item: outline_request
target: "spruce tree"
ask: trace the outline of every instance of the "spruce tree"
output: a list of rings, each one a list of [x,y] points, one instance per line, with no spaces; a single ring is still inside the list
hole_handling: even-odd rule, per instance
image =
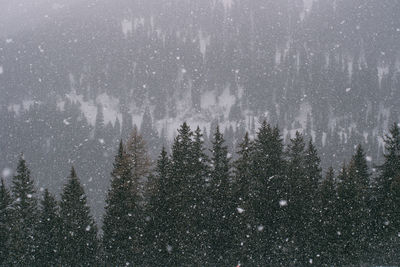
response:
[[[0,266],[5,265],[8,257],[8,253],[10,238],[10,230],[12,225],[11,218],[11,206],[12,200],[9,192],[4,183],[4,179],[1,179],[0,192],[0,243],[2,244],[0,247]]]
[[[233,204],[236,209],[236,212],[233,219],[232,229],[234,234],[234,256],[236,261],[246,265],[251,255],[250,241],[251,227],[252,221],[251,202],[253,193],[250,186],[253,177],[251,173],[251,159],[252,143],[249,138],[247,131],[242,141],[239,145],[238,158],[234,163],[234,179],[233,200]]]
[[[171,162],[169,172],[169,182],[172,185],[169,193],[171,206],[170,209],[170,224],[172,228],[169,239],[171,243],[167,245],[170,253],[169,265],[178,265],[199,264],[199,259],[198,254],[202,244],[198,237],[202,230],[197,220],[201,217],[198,209],[199,199],[199,183],[198,176],[193,168],[197,164],[194,164],[194,160],[198,160],[192,155],[193,149],[193,133],[185,122],[179,129],[172,148]]]
[[[12,191],[12,197],[13,201],[12,206],[12,224],[10,232],[9,253],[7,264],[12,265],[31,266],[35,264],[35,257],[37,253],[37,233],[36,228],[38,221],[38,209],[36,196],[36,192],[30,172],[22,155],[21,154],[17,167],[16,174],[13,178]]]
[[[143,138],[139,133],[135,124],[126,145],[126,152],[129,162],[131,168],[132,176],[132,188],[132,194],[135,194],[144,198],[144,190],[147,179],[150,173],[151,161],[147,151],[146,143]]]
[[[320,159],[317,151],[311,139],[310,140],[307,147],[305,151],[304,166],[305,176],[303,192],[304,192],[303,200],[305,205],[303,209],[304,209],[306,221],[305,226],[306,229],[305,234],[305,239],[307,239],[303,241],[309,245],[304,249],[307,255],[303,260],[310,262],[310,260],[315,261],[317,260],[319,252],[318,253],[319,248],[315,241],[318,237],[317,235],[319,224],[318,217],[319,213],[318,198],[318,186],[322,179],[320,163]]]
[[[367,247],[367,242],[366,238],[368,223],[369,210],[367,210],[367,193],[369,181],[369,174],[367,165],[365,155],[361,146],[358,146],[356,152],[353,156],[348,167],[343,167],[341,174],[339,175],[340,183],[338,187],[339,207],[340,236],[341,262],[343,264],[361,264],[363,261],[363,254]]]
[[[325,178],[320,186],[318,199],[319,201],[319,216],[316,217],[319,219],[319,225],[317,233],[319,235],[315,241],[319,248],[319,252],[320,256],[315,263],[324,266],[332,266],[338,263],[338,248],[339,244],[338,235],[338,209],[337,193],[334,170],[331,166],[328,171]]]
[[[61,195],[60,212],[62,227],[61,255],[61,265],[66,266],[91,266],[96,264],[96,257],[98,244],[97,239],[97,228],[93,219],[90,213],[90,209],[87,203],[87,198],[81,184],[73,167],[72,167],[70,175]]]
[[[150,224],[148,225],[145,238],[149,241],[149,246],[145,248],[149,251],[149,257],[148,261],[149,265],[167,265],[169,261],[168,260],[169,253],[168,249],[168,245],[172,243],[173,236],[172,235],[172,223],[170,219],[171,207],[173,207],[172,203],[170,202],[172,185],[171,184],[168,176],[170,161],[164,146],[157,161],[155,173],[153,190],[149,205],[149,210],[151,218]]]
[[[380,174],[377,178],[374,192],[375,198],[375,203],[373,206],[373,226],[376,231],[375,236],[376,236],[374,252],[376,251],[374,261],[378,264],[396,264],[396,255],[394,252],[398,246],[398,228],[396,228],[396,223],[397,215],[400,211],[396,202],[396,198],[393,193],[396,192],[396,183],[394,183],[399,175],[400,177],[400,129],[397,124],[393,124],[388,135],[384,137],[385,145],[384,163],[379,167],[380,171]]]
[[[114,168],[111,174],[111,187],[107,195],[103,227],[103,238],[104,260],[105,265],[110,266],[119,266],[135,263],[134,253],[138,245],[138,234],[135,228],[137,218],[135,213],[136,211],[137,197],[131,192],[132,174],[132,167],[125,151],[121,140],[119,147],[114,163]]]
[[[38,231],[38,253],[36,259],[38,266],[55,266],[60,264],[60,258],[61,226],[61,220],[59,216],[59,212],[57,203],[55,199],[49,192],[47,189],[45,189],[41,203],[41,208],[39,216]]]
[[[367,163],[366,156],[363,149],[361,145],[357,145],[356,151],[351,160],[349,166],[348,174],[351,180],[352,180],[357,191],[355,196],[356,200],[356,206],[353,210],[355,215],[354,221],[355,227],[354,231],[355,235],[355,244],[358,248],[357,254],[361,262],[364,262],[366,256],[365,252],[367,251],[368,247],[368,242],[367,235],[371,233],[369,230],[371,228],[370,223],[370,209],[368,206],[370,195],[369,184],[370,186],[370,175]]]
[[[220,133],[219,126],[217,126],[212,143],[213,145],[211,162],[212,166],[211,175],[210,196],[211,196],[209,221],[211,226],[209,230],[211,246],[213,253],[214,264],[219,265],[227,265],[233,260],[232,253],[233,243],[232,222],[235,209],[232,202],[232,194],[230,176],[230,161],[228,157],[228,151],[222,134]]]
[[[128,182],[127,186],[132,197],[130,201],[133,208],[130,211],[134,219],[131,224],[133,236],[132,237],[136,243],[134,248],[135,262],[136,265],[142,265],[144,259],[143,257],[145,252],[143,248],[143,244],[145,241],[143,237],[146,226],[146,204],[148,203],[149,195],[149,190],[146,189],[149,187],[148,180],[150,175],[151,161],[147,151],[147,146],[142,136],[139,134],[136,126],[135,125],[126,145],[126,152],[131,170],[131,178]]]
[[[311,251],[310,247],[313,240],[310,239],[312,233],[310,230],[310,223],[312,219],[312,210],[310,194],[311,182],[307,172],[312,170],[307,170],[305,144],[303,136],[298,132],[296,132],[296,136],[290,140],[288,147],[287,155],[288,159],[287,174],[289,181],[288,209],[290,221],[290,238],[292,245],[291,250],[288,251],[296,264],[305,265],[309,263],[309,259],[312,259]]]
[[[194,201],[195,202],[192,215],[196,220],[196,244],[198,244],[196,251],[196,257],[201,264],[210,264],[209,259],[213,252],[209,243],[210,225],[211,224],[209,211],[211,207],[211,193],[212,187],[210,187],[210,178],[209,157],[207,156],[205,151],[203,134],[198,126],[194,133],[192,146],[191,149],[191,154],[192,184],[192,189],[196,195]],[[206,258],[205,255],[209,255]]]
[[[283,144],[278,127],[273,128],[264,121],[260,127],[253,145],[251,172],[254,180],[251,184],[251,189],[254,193],[251,200],[252,207],[252,211],[254,215],[252,225],[253,232],[251,240],[252,264],[262,264],[267,263],[273,265],[286,261],[282,257],[282,252],[287,250],[286,245],[289,243],[285,241],[288,237],[286,229],[287,221],[285,214],[287,206],[287,182],[284,174],[283,176],[285,163],[283,156]],[[265,243],[264,240],[270,240]]]

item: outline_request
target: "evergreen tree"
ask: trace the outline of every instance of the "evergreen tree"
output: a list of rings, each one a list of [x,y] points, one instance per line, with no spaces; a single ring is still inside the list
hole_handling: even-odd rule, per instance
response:
[[[272,265],[279,264],[286,261],[282,257],[282,252],[287,250],[286,246],[288,242],[284,241],[288,238],[286,229],[287,221],[285,214],[287,206],[287,182],[284,174],[283,176],[285,163],[283,156],[283,147],[282,140],[278,128],[272,128],[264,121],[258,131],[253,147],[251,173],[255,180],[251,184],[251,189],[254,193],[252,196],[251,203],[254,215],[252,225],[253,231],[251,249],[253,255],[251,257],[253,262],[250,264],[262,264],[266,262]],[[265,243],[264,240],[270,240]]]
[[[95,123],[95,130],[94,137],[96,140],[94,141],[97,141],[103,139],[105,136],[105,127],[104,118],[103,109],[102,105],[98,105],[97,108],[96,118]]]
[[[134,198],[130,190],[129,184],[131,180],[131,167],[124,149],[122,141],[120,141],[118,152],[115,158],[114,168],[111,174],[111,188],[108,193],[103,224],[103,238],[104,260],[105,265],[116,266],[120,266],[129,263],[133,263],[134,240],[133,233],[131,226],[134,219],[132,212],[133,212]]]
[[[39,215],[38,234],[38,254],[36,258],[36,262],[38,266],[55,266],[61,263],[59,258],[60,254],[61,230],[61,222],[58,211],[58,206],[55,198],[51,195],[46,188],[41,203],[42,208]]]
[[[338,249],[339,245],[338,234],[339,229],[338,228],[337,218],[338,214],[336,182],[333,168],[330,167],[320,187],[319,194],[319,216],[317,217],[319,220],[319,225],[317,233],[319,237],[315,240],[319,247],[320,257],[315,263],[325,266],[332,266],[338,263]]]
[[[303,209],[305,213],[306,223],[305,221],[306,227],[305,236],[306,240],[304,240],[305,244],[308,244],[308,247],[305,247],[305,253],[308,255],[303,259],[309,262],[310,264],[310,260],[317,260],[319,252],[318,251],[318,246],[315,241],[318,237],[317,235],[319,224],[318,218],[319,214],[318,191],[318,186],[322,179],[320,163],[320,159],[317,152],[311,138],[305,151],[304,166],[305,174],[304,187],[303,189],[304,193],[303,197],[304,205]]]
[[[311,250],[311,244],[313,241],[311,237],[312,233],[311,226],[313,208],[311,204],[312,199],[310,195],[312,186],[311,179],[308,175],[312,175],[311,170],[315,167],[311,161],[311,154],[308,158],[309,162],[306,163],[306,155],[304,137],[298,132],[296,132],[296,136],[290,140],[287,153],[288,159],[287,174],[289,181],[288,209],[290,221],[290,237],[293,246],[289,252],[296,263],[296,264],[305,265],[309,263],[309,259],[313,258]],[[306,166],[311,169],[307,171]]]
[[[198,158],[199,154],[203,149],[201,146],[197,152],[194,148],[193,133],[185,122],[178,131],[178,134],[174,141],[169,172],[169,183],[172,185],[168,194],[170,198],[170,224],[172,228],[171,235],[168,239],[172,241],[168,246],[170,254],[170,259],[169,264],[176,265],[200,264],[199,261],[204,260],[204,255],[201,255],[204,250],[203,233],[204,227],[201,223],[202,212],[201,203],[202,203],[201,194],[206,178],[201,176],[202,169],[195,170],[194,167],[198,166],[199,161],[202,161],[202,157]]]
[[[399,245],[398,228],[396,228],[396,223],[397,215],[400,211],[396,202],[396,198],[393,193],[396,192],[397,186],[395,182],[398,176],[400,176],[400,127],[395,123],[391,128],[389,134],[385,136],[385,153],[384,155],[385,161],[380,167],[380,174],[377,179],[374,195],[376,199],[373,208],[373,225],[376,230],[376,237],[374,250],[376,251],[375,262],[381,264],[399,264],[396,252],[395,254],[396,249]]]
[[[91,266],[96,264],[97,245],[97,229],[94,220],[90,214],[90,210],[87,204],[87,198],[74,169],[72,167],[70,175],[61,195],[60,210],[60,215],[62,223],[62,240],[60,245],[61,249],[61,265],[66,266]]]
[[[342,257],[342,263],[346,264],[350,263],[355,264],[361,264],[363,261],[363,254],[367,247],[367,242],[366,238],[369,220],[369,211],[367,207],[369,176],[368,168],[364,152],[361,146],[358,146],[356,152],[353,156],[348,167],[342,171],[341,180],[338,189],[340,217],[340,225]]]
[[[2,244],[0,247],[0,266],[5,265],[8,255],[10,232],[12,224],[11,219],[11,206],[12,200],[9,192],[4,183],[4,179],[1,179],[0,192],[0,243]]]
[[[232,260],[233,233],[231,232],[232,228],[232,221],[235,210],[232,203],[232,194],[230,176],[230,164],[228,156],[228,151],[222,134],[220,132],[218,125],[214,134],[211,163],[212,164],[211,177],[210,194],[211,198],[210,207],[211,216],[209,216],[210,227],[209,229],[211,248],[213,252],[212,257],[214,260],[216,265],[228,265]]]
[[[213,251],[209,242],[211,221],[209,216],[209,212],[211,207],[212,196],[210,184],[210,169],[208,165],[210,160],[205,151],[203,134],[198,126],[194,133],[193,141],[191,149],[191,166],[193,178],[192,181],[192,190],[194,190],[195,194],[193,214],[190,216],[196,217],[197,236],[196,237],[198,246],[196,250],[196,256],[199,261],[202,260],[202,264],[210,264],[209,259],[204,257],[204,255],[212,255]]]
[[[164,146],[157,161],[155,172],[155,181],[151,198],[150,199],[149,209],[151,217],[151,221],[147,229],[145,239],[148,240],[149,244],[146,248],[149,252],[149,257],[148,261],[149,265],[168,265],[169,260],[168,259],[169,256],[168,245],[172,243],[173,235],[172,237],[171,219],[170,221],[172,203],[170,202],[172,186],[168,176],[170,161]]]
[[[232,228],[234,235],[234,240],[233,242],[235,246],[234,252],[236,261],[246,265],[249,260],[251,249],[249,245],[250,241],[251,227],[252,222],[251,203],[253,193],[250,186],[253,178],[251,171],[251,161],[252,143],[249,138],[247,131],[242,141],[239,145],[238,158],[234,164],[234,182],[233,199],[234,207],[236,207],[236,212],[233,221]]]
[[[193,258],[193,253],[194,240],[196,232],[195,225],[191,216],[193,213],[193,206],[196,202],[196,191],[192,186],[191,151],[193,134],[188,125],[185,122],[179,129],[172,148],[171,162],[169,175],[170,177],[171,189],[168,193],[170,200],[170,218],[167,224],[172,228],[168,235],[167,240],[172,242],[166,245],[169,253],[169,265],[176,265],[189,264],[190,261],[195,262]]]
[[[37,233],[36,228],[38,221],[38,209],[37,205],[36,192],[32,178],[23,156],[20,156],[17,168],[16,174],[13,178],[12,191],[12,196],[13,200],[12,207],[12,224],[10,232],[9,253],[7,264],[10,265],[31,266],[35,264],[35,257],[37,253]]]
[[[144,197],[144,190],[147,179],[150,173],[151,161],[147,151],[146,143],[143,138],[139,133],[135,125],[126,144],[126,153],[128,157],[129,163],[131,168],[132,176],[131,181],[132,179],[132,194],[136,194],[138,196]]]
[[[138,132],[135,125],[126,145],[126,152],[131,170],[131,178],[128,182],[127,186],[129,191],[132,196],[130,201],[133,208],[130,211],[134,219],[131,223],[134,235],[132,237],[135,241],[134,253],[135,257],[135,264],[142,265],[144,260],[143,256],[145,252],[143,247],[145,241],[143,237],[146,225],[146,205],[148,202],[150,192],[146,189],[149,187],[148,180],[150,173],[151,161],[147,151],[146,143],[143,138]]]

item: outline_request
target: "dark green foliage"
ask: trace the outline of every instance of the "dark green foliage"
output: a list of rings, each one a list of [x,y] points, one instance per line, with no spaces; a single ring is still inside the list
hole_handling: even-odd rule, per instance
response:
[[[291,225],[295,225],[297,227],[291,227],[287,225],[291,243],[288,254],[298,262],[295,264],[304,265],[309,264],[309,259],[313,258],[310,247],[313,241],[311,236],[312,232],[311,223],[313,218],[312,213],[313,211],[311,194],[311,178],[307,175],[316,175],[311,173],[314,171],[314,163],[311,162],[311,155],[309,155],[307,165],[306,162],[306,158],[305,143],[302,135],[298,132],[296,132],[296,136],[290,140],[288,147],[287,156],[288,160],[287,165],[287,174],[289,181],[289,191],[287,199],[288,203],[288,214]],[[307,172],[306,167],[310,167],[311,169],[309,173]]]
[[[206,200],[203,194],[206,185],[207,177],[206,165],[207,159],[203,151],[200,129],[196,131],[195,137],[193,140],[193,133],[185,122],[178,131],[178,135],[175,139],[173,146],[167,182],[163,185],[168,191],[168,209],[164,212],[168,212],[168,218],[166,222],[170,229],[167,233],[166,240],[168,240],[167,249],[169,253],[168,264],[176,265],[183,264],[197,264],[208,259],[203,256],[208,249],[204,237],[204,222],[203,217],[205,212],[204,207]]]
[[[376,236],[374,248],[376,254],[375,261],[378,262],[382,262],[385,264],[400,264],[398,249],[400,244],[398,223],[399,219],[398,215],[400,211],[398,203],[398,197],[397,193],[398,189],[398,178],[400,175],[400,130],[398,125],[394,124],[391,128],[389,134],[385,136],[385,149],[386,151],[384,155],[385,159],[384,163],[380,167],[380,174],[377,179],[374,193],[376,200],[375,205],[373,205],[373,213],[374,217],[373,224],[375,231],[374,235]]]
[[[246,265],[249,260],[251,239],[250,241],[252,220],[251,219],[253,215],[251,211],[253,196],[253,192],[250,187],[253,177],[251,174],[251,161],[252,143],[250,140],[247,131],[241,143],[239,144],[238,157],[234,164],[234,187],[232,197],[233,204],[236,209],[236,211],[233,217],[232,229],[234,234],[234,238],[233,242],[234,246],[234,256],[236,261]]]
[[[369,216],[369,211],[367,208],[369,177],[368,167],[366,162],[365,155],[361,146],[358,146],[355,154],[352,158],[348,167],[343,167],[342,171],[338,177],[340,182],[338,186],[338,205],[340,229],[339,227],[341,246],[340,245],[341,263],[361,264],[364,256],[363,254],[367,247],[366,232],[368,228]]]
[[[302,134],[298,133],[291,139],[284,153],[280,132],[263,121],[253,142],[246,133],[238,149],[238,157],[231,169],[230,156],[223,136],[217,127],[212,140],[211,159],[206,156],[201,132],[199,128],[193,133],[186,123],[182,125],[174,142],[171,156],[163,149],[158,159],[154,174],[148,176],[150,163],[144,143],[135,129],[129,142],[129,154],[121,140],[115,161],[103,224],[102,247],[98,245],[96,228],[87,205],[84,191],[73,168],[62,195],[59,209],[53,196],[45,189],[39,212],[30,173],[23,158],[19,162],[10,197],[3,181],[0,187],[0,236],[7,246],[1,247],[1,265],[58,266],[124,266],[128,264],[138,266],[185,266],[196,265],[227,266],[235,264],[254,266],[322,266],[378,264],[396,265],[399,261],[400,193],[400,132],[396,124],[386,138],[386,159],[374,184],[370,180],[371,174],[363,148],[358,146],[348,165],[344,164],[336,178],[332,167],[328,171],[325,178],[321,177],[320,159],[312,141],[306,145]]]
[[[0,245],[0,260],[0,266],[4,266],[8,257],[10,237],[10,230],[12,225],[11,216],[11,206],[12,200],[9,192],[4,183],[4,179],[1,179],[0,192]]]
[[[172,204],[170,201],[172,186],[168,180],[168,175],[170,162],[165,148],[163,148],[157,161],[155,173],[153,190],[149,205],[149,210],[151,217],[150,222],[146,231],[145,239],[147,240],[147,244],[146,249],[149,253],[149,257],[148,261],[149,265],[166,264],[169,262],[169,256],[168,245],[172,243],[171,226],[170,216]]]
[[[41,203],[41,209],[39,215],[39,221],[37,229],[38,243],[38,252],[36,258],[36,264],[39,266],[57,266],[60,262],[60,253],[61,247],[60,247],[62,239],[61,234],[62,227],[61,220],[59,216],[59,211],[57,203],[55,199],[49,192],[47,189],[45,189]]]
[[[11,265],[30,266],[34,264],[37,251],[37,233],[36,229],[38,221],[38,210],[36,194],[33,181],[31,177],[30,172],[22,155],[21,154],[17,167],[16,174],[13,178],[12,191],[12,197],[13,201],[12,206],[12,223],[10,232],[9,253],[7,264]]]
[[[257,136],[253,144],[251,173],[253,180],[250,185],[253,193],[250,200],[253,214],[251,226],[252,230],[250,249],[251,264],[261,264],[265,262],[275,265],[286,261],[282,257],[281,252],[288,250],[289,243],[285,240],[289,237],[286,228],[288,219],[285,213],[287,208],[286,205],[280,205],[280,203],[287,203],[288,184],[284,171],[285,162],[283,156],[283,144],[278,127],[273,128],[264,121],[258,131]],[[268,242],[263,242],[263,240],[271,240]]]
[[[60,215],[62,223],[62,240],[60,245],[61,247],[61,265],[66,266],[92,266],[96,264],[97,249],[98,245],[97,238],[97,228],[91,215],[90,210],[87,204],[87,198],[74,169],[72,167],[70,175],[61,195],[60,210]]]
[[[137,224],[136,220],[138,220],[136,212],[137,198],[132,191],[132,168],[128,156],[125,151],[121,140],[119,147],[118,152],[115,158],[114,168],[111,174],[111,188],[108,193],[105,210],[106,210],[103,223],[103,239],[104,261],[107,266],[122,266],[128,263],[135,264],[135,252],[138,248],[138,237],[139,235],[134,226]]]
[[[332,266],[338,262],[339,254],[338,249],[340,246],[339,241],[339,237],[338,212],[337,199],[338,199],[334,172],[333,168],[329,168],[325,178],[322,182],[320,186],[318,197],[319,216],[317,216],[318,223],[316,244],[319,246],[315,251],[320,254],[320,258],[316,259],[316,263],[325,266]]]
[[[209,240],[212,252],[211,257],[214,262],[209,262],[216,265],[228,265],[234,258],[232,254],[233,242],[234,242],[232,228],[233,217],[236,211],[232,200],[232,184],[230,178],[230,160],[228,157],[228,151],[222,134],[220,133],[219,126],[217,126],[212,142],[213,146],[211,152],[212,152],[211,163],[211,179],[209,191],[210,199],[208,222],[209,226],[208,230],[210,238]]]

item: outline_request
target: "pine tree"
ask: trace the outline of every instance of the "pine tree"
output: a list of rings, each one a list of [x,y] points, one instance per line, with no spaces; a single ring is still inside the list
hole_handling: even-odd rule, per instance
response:
[[[219,265],[228,265],[232,260],[232,246],[233,244],[232,221],[235,210],[232,203],[232,194],[230,176],[230,161],[228,157],[228,151],[222,134],[220,132],[218,125],[214,134],[211,163],[212,163],[210,192],[211,198],[210,209],[211,213],[209,217],[210,221],[210,228],[209,230],[211,246],[213,253],[214,264]]]
[[[124,149],[122,141],[120,141],[118,152],[115,158],[114,168],[111,174],[111,188],[108,193],[106,201],[105,214],[103,224],[103,239],[104,259],[105,265],[116,266],[120,266],[128,263],[133,264],[135,259],[133,258],[134,250],[137,246],[137,234],[132,226],[135,225],[135,208],[137,197],[131,192],[130,185],[132,177],[132,168]]]
[[[234,182],[233,199],[234,207],[236,207],[236,212],[233,220],[232,229],[234,233],[234,240],[233,242],[235,246],[234,252],[235,260],[245,265],[249,262],[249,258],[251,255],[251,249],[249,245],[250,241],[252,218],[251,208],[252,192],[250,185],[253,178],[251,171],[251,163],[252,143],[249,138],[247,131],[242,141],[239,145],[238,158],[234,164]]]
[[[308,244],[308,247],[305,247],[305,253],[307,254],[303,260],[310,262],[310,258],[314,261],[317,260],[319,252],[318,251],[319,249],[315,241],[318,237],[317,234],[319,225],[318,218],[319,213],[318,200],[318,186],[322,179],[320,163],[320,159],[311,138],[305,151],[304,166],[305,176],[303,192],[304,192],[303,198],[304,204],[303,210],[304,210],[306,219],[305,226],[306,231],[304,232],[305,237],[304,244]]]
[[[98,141],[99,139],[103,139],[105,136],[105,127],[103,109],[102,105],[97,106],[97,111],[95,123],[95,130],[94,137],[96,140],[94,141]]]
[[[310,249],[313,240],[310,240],[311,229],[310,228],[310,223],[312,219],[312,209],[310,195],[311,184],[310,177],[307,176],[307,172],[312,170],[306,170],[306,155],[304,137],[298,132],[296,132],[296,136],[290,140],[287,153],[288,159],[287,174],[289,181],[288,209],[290,221],[290,237],[293,246],[289,252],[293,258],[296,264],[305,265],[309,263],[309,259],[313,259]]]
[[[36,258],[36,262],[38,266],[57,266],[60,262],[60,256],[61,228],[61,220],[59,216],[59,212],[57,203],[54,197],[51,195],[47,189],[45,189],[42,202],[41,200],[41,210],[39,215],[38,234],[38,254]]]
[[[89,207],[87,204],[87,198],[73,167],[67,182],[67,183],[64,187],[61,197],[60,208],[60,215],[62,223],[62,227],[61,256],[61,265],[66,266],[91,266],[96,264],[97,245],[97,228],[91,215]]]
[[[0,192],[0,243],[2,244],[0,247],[0,266],[4,266],[8,257],[8,251],[10,239],[10,231],[12,223],[11,220],[11,206],[12,200],[9,192],[4,183],[4,179],[1,179]]]
[[[340,238],[341,242],[340,246],[341,250],[341,264],[361,264],[363,260],[363,252],[367,249],[366,231],[368,227],[368,218],[369,212],[366,205],[369,180],[368,168],[363,150],[361,146],[358,146],[355,154],[352,158],[348,167],[343,167],[341,174],[339,175],[340,183],[338,187],[339,205]]]
[[[147,179],[150,173],[151,161],[147,151],[146,143],[143,138],[139,133],[135,125],[126,144],[126,154],[127,154],[132,173],[132,183],[136,183],[131,189],[133,190],[132,193],[142,197],[144,197],[144,190]]]
[[[169,175],[170,190],[168,193],[170,200],[170,217],[168,224],[171,228],[168,234],[167,240],[171,242],[166,245],[169,253],[169,265],[175,265],[189,264],[190,259],[193,255],[192,246],[196,245],[192,243],[196,232],[192,225],[193,219],[190,215],[193,213],[192,208],[196,199],[196,192],[192,188],[191,150],[193,134],[188,125],[185,122],[179,129],[172,148],[171,161]]]
[[[194,206],[192,215],[196,220],[196,243],[198,246],[196,249],[196,258],[200,264],[210,264],[209,257],[205,258],[204,255],[212,255],[212,250],[209,242],[210,224],[209,211],[211,206],[210,177],[209,158],[206,154],[204,146],[204,141],[203,134],[198,126],[194,133],[193,141],[191,149],[191,162],[192,176],[193,174],[191,189],[195,193],[194,198]]]
[[[143,256],[145,252],[143,249],[143,242],[145,242],[144,238],[143,238],[146,225],[146,203],[148,203],[149,195],[149,191],[145,189],[149,188],[148,179],[150,175],[151,161],[147,151],[146,143],[143,138],[138,132],[135,125],[126,145],[126,152],[131,170],[131,178],[128,182],[128,188],[133,198],[131,198],[131,204],[134,209],[131,209],[132,215],[135,219],[131,223],[134,233],[133,239],[134,237],[136,244],[134,248],[135,259],[135,263],[139,265],[143,264]]]
[[[350,161],[348,173],[350,178],[353,182],[355,187],[356,187],[357,193],[355,196],[357,205],[354,209],[355,219],[354,217],[355,229],[354,228],[355,236],[355,245],[358,251],[356,252],[358,256],[360,261],[363,263],[366,256],[365,252],[368,248],[367,234],[369,234],[370,224],[370,216],[371,212],[368,206],[370,195],[369,197],[370,192],[369,188],[370,182],[370,176],[367,163],[366,156],[363,149],[361,145],[358,145],[355,153]]]
[[[251,257],[254,264],[262,264],[268,261],[268,264],[275,265],[284,261],[281,254],[282,252],[287,250],[285,240],[288,238],[286,228],[287,223],[285,213],[287,206],[287,182],[283,174],[285,164],[283,156],[283,147],[282,140],[278,128],[272,128],[264,121],[259,129],[253,146],[252,157],[252,165],[251,170],[254,180],[251,184],[251,189],[254,193],[251,201],[252,207],[252,211],[254,215],[252,225],[253,231],[251,249],[253,254]],[[269,240],[269,242],[264,242],[264,240]]]
[[[317,217],[320,221],[317,233],[319,237],[315,240],[319,247],[320,257],[316,262],[316,264],[327,266],[332,266],[338,263],[338,249],[339,245],[338,234],[338,225],[337,221],[338,217],[337,194],[334,170],[330,167],[320,187],[319,194],[319,216]]]
[[[169,254],[168,247],[173,241],[172,230],[171,214],[170,216],[172,204],[170,201],[171,195],[171,184],[168,177],[170,161],[164,146],[158,159],[155,171],[154,184],[152,195],[150,199],[149,209],[151,220],[147,228],[145,239],[149,241],[149,246],[145,248],[149,251],[149,257],[148,261],[149,265],[168,265],[168,260]]]
[[[200,197],[205,179],[198,171],[193,169],[202,159],[198,158],[199,152],[194,150],[193,133],[185,122],[179,129],[172,148],[171,162],[169,170],[169,182],[171,185],[169,195],[171,204],[170,209],[170,224],[173,230],[170,233],[171,237],[167,239],[172,241],[168,246],[170,253],[169,264],[174,265],[202,264],[198,261],[204,260],[204,255],[200,259],[200,255],[203,249],[202,235],[203,227],[200,222],[202,209],[199,205],[203,201]]]
[[[375,245],[375,262],[379,264],[397,264],[396,261],[397,256],[394,252],[399,245],[398,236],[398,230],[396,227],[396,223],[397,215],[400,211],[396,202],[396,198],[393,194],[397,184],[393,184],[397,177],[400,176],[400,127],[395,123],[391,128],[389,134],[384,137],[386,153],[384,155],[385,161],[380,167],[380,174],[377,179],[374,194],[376,199],[373,208],[373,226],[376,231],[375,236],[377,237],[374,243]]]
[[[37,251],[37,234],[36,227],[38,220],[38,211],[36,193],[30,171],[27,166],[25,159],[21,156],[18,163],[16,174],[13,178],[12,191],[12,197],[13,201],[12,206],[12,224],[10,232],[9,253],[9,257],[7,263],[9,265],[31,266],[35,264],[35,258]]]

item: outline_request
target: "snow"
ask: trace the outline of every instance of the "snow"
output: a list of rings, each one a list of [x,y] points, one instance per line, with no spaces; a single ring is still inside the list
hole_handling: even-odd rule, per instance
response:
[[[114,123],[117,118],[122,122],[122,114],[118,113],[119,107],[119,100],[110,96],[105,93],[99,95],[96,99],[96,101],[83,101],[83,95],[78,95],[74,89],[68,94],[65,96],[71,101],[75,103],[79,103],[81,110],[91,125],[94,125],[97,113],[97,106],[100,105],[103,107],[104,121],[106,125],[109,122]],[[64,121],[64,124],[69,123]]]
[[[167,245],[166,249],[170,254],[172,252],[173,248],[171,245]]]
[[[7,167],[3,169],[2,172],[2,176],[3,178],[7,178],[12,175],[13,172],[11,168],[7,168]]]
[[[125,36],[126,38],[130,32],[131,34],[133,29],[133,24],[131,20],[125,19],[123,19],[121,23],[122,31]]]
[[[263,225],[259,225],[258,227],[257,225],[257,230],[261,232],[262,231],[264,230],[264,226]]]
[[[226,9],[232,8],[231,7],[233,3],[233,0],[222,0],[225,10]]]
[[[238,213],[242,214],[245,210],[239,207],[237,209]]]
[[[211,45],[210,44],[211,37],[210,35],[206,36],[202,31],[199,31],[198,35],[200,47],[200,51],[202,54],[204,59],[206,52],[207,46]]]
[[[280,200],[279,203],[280,207],[284,207],[288,205],[287,200]]]
[[[4,73],[4,70],[2,65],[0,65],[0,75]]]

